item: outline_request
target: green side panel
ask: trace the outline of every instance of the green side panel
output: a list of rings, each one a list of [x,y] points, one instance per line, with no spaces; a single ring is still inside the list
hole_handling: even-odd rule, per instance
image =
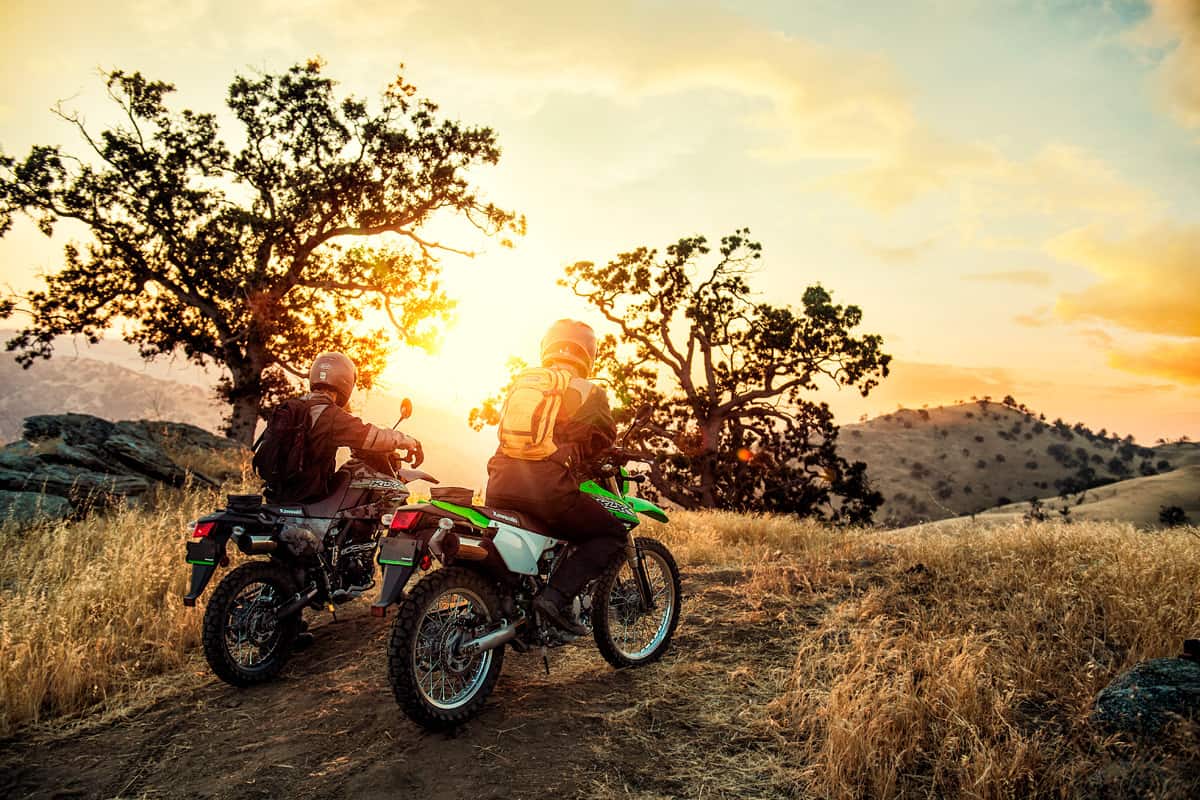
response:
[[[190,559],[186,562],[193,565],[208,566],[213,566],[216,562],[211,560],[207,561],[203,560],[192,560]]]
[[[411,559],[387,560],[380,559],[379,563],[383,565],[406,566],[413,566],[415,562]]]
[[[460,506],[439,500],[433,500],[430,504],[440,509],[463,517],[467,519],[475,525],[482,528],[487,528],[492,523],[489,518],[472,508]]]
[[[640,497],[628,497],[624,499],[634,510],[660,522],[668,522],[668,517],[664,511],[653,503]]]

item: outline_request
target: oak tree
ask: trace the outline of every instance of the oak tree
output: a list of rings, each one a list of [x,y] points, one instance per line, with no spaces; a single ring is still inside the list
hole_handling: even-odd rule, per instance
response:
[[[661,252],[644,246],[619,255],[604,266],[585,261],[568,266],[563,284],[585,301],[616,330],[601,340],[596,371],[610,382],[620,405],[629,413],[645,407],[653,412],[633,442],[645,452],[652,488],[680,507],[811,514],[846,522],[867,522],[883,498],[868,485],[864,463],[844,460],[836,450],[838,430],[828,405],[812,398],[821,387],[851,387],[865,396],[888,373],[889,355],[883,353],[881,336],[855,333],[863,318],[858,306],[835,304],[829,292],[816,283],[803,290],[798,308],[764,302],[753,293],[750,279],[763,250],[744,228],[722,238],[715,254],[704,236],[684,237]]]
[[[236,145],[222,135],[216,114],[169,108],[172,84],[121,71],[108,72],[104,82],[121,120],[108,129],[93,132],[79,116],[57,109],[86,146],[79,156],[55,146],[35,146],[23,160],[0,155],[0,235],[10,230],[15,215],[26,214],[49,237],[64,220],[82,224],[90,240],[66,244],[63,268],[45,277],[45,287],[2,301],[0,319],[25,311],[30,321],[7,345],[24,366],[51,356],[56,336],[75,333],[93,342],[114,327],[147,358],[179,353],[200,364],[218,364],[226,374],[217,391],[232,406],[227,431],[232,438],[249,443],[263,406],[304,372],[320,350],[341,349],[359,361],[361,384],[367,386],[381,369],[389,343],[427,344],[452,305],[436,282],[439,254],[468,250],[431,239],[424,231],[436,216],[457,217],[509,245],[508,236],[524,232],[524,218],[487,201],[467,177],[476,166],[496,164],[501,153],[493,130],[445,119],[400,76],[387,86],[378,103],[341,95],[315,59],[277,74],[238,75],[229,86],[227,104],[236,128]]]

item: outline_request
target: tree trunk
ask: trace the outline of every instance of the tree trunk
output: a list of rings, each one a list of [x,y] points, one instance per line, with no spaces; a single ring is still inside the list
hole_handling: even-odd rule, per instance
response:
[[[227,437],[249,447],[253,446],[261,402],[261,396],[257,394],[252,395],[246,394],[237,397],[232,400],[232,408],[230,417],[225,427]]]

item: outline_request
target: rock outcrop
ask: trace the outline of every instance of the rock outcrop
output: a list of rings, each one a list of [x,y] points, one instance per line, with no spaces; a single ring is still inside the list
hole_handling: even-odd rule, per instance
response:
[[[1097,695],[1092,715],[1093,722],[1108,730],[1138,735],[1157,733],[1171,722],[1180,718],[1200,717],[1200,663],[1186,658],[1159,658],[1140,663],[1118,677]]]
[[[169,452],[192,451],[222,452],[239,450],[241,445],[192,425],[157,421],[129,421],[113,422],[85,414],[36,415],[25,419],[23,439],[0,449],[0,519],[60,518],[74,515],[93,506],[141,496],[159,484],[178,487],[189,483],[216,486],[227,474],[206,475],[177,463]]]

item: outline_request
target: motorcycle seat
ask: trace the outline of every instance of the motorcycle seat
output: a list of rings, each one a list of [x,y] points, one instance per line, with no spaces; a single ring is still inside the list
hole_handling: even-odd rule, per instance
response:
[[[343,500],[352,478],[348,471],[340,470],[335,474],[330,486],[331,491],[326,498],[302,506],[306,518],[333,518],[341,508]]]

